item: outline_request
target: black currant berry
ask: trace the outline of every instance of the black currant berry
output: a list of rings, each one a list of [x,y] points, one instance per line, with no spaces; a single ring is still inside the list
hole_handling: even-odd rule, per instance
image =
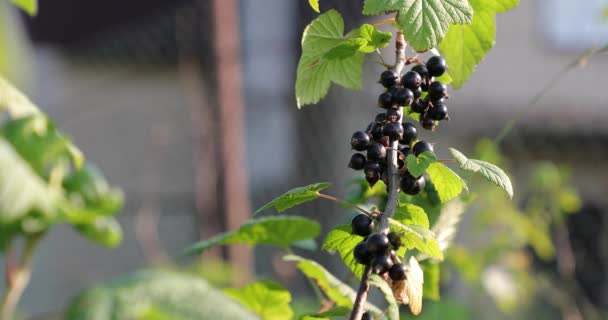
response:
[[[361,318],[361,320],[373,320],[373,318],[369,312],[364,312]]]
[[[378,106],[385,109],[391,108],[393,104],[393,99],[391,94],[387,92],[383,92],[385,93],[380,94],[378,98]]]
[[[383,124],[378,122],[377,124],[376,122],[371,132],[372,136],[372,137],[374,140],[378,140],[384,137],[383,128]]]
[[[402,241],[400,236],[395,232],[392,232],[388,233],[387,237],[391,246],[393,250],[398,250],[402,245]]]
[[[408,145],[406,145],[400,149],[400,151],[403,157],[407,157],[411,152],[411,147]]]
[[[425,113],[421,115],[420,120],[420,124],[423,128],[427,130],[431,130],[431,131],[435,129],[435,120],[434,120],[426,113]]]
[[[386,155],[386,151],[385,146],[381,144],[376,142],[371,145],[367,150],[367,158],[371,161],[376,161],[385,159]]]
[[[389,122],[397,122],[401,119],[402,113],[400,109],[396,109],[390,108],[392,109],[388,109],[386,113],[386,117]]]
[[[415,89],[420,87],[422,80],[421,76],[416,72],[414,71],[409,71],[405,73],[401,79],[401,82],[402,86],[411,90],[415,90]]]
[[[383,137],[375,141],[381,144],[386,148],[387,146],[388,148],[390,144],[390,140],[388,136],[383,136]]]
[[[371,188],[373,188],[375,184],[379,181],[380,177],[381,176],[378,175],[374,176],[366,176],[365,179],[368,183]]]
[[[407,268],[405,265],[401,264],[393,264],[393,265],[389,270],[389,277],[394,281],[399,281],[406,280],[407,276]]]
[[[414,99],[414,94],[411,89],[405,88],[401,88],[400,90],[396,92],[393,96],[393,101],[396,105],[401,106],[410,106]]]
[[[410,173],[402,177],[400,183],[401,191],[409,195],[416,195],[420,193],[424,189],[425,185],[425,179],[423,175],[418,178],[412,177]]]
[[[424,64],[418,64],[413,67],[412,68],[411,70],[419,74],[423,80],[426,79],[430,78],[429,72],[427,68]]]
[[[357,151],[363,151],[367,149],[370,145],[371,144],[371,140],[370,136],[367,132],[361,131],[357,131],[352,135],[351,140],[351,148]]]
[[[399,77],[398,77],[397,73],[391,70],[386,70],[381,73],[379,83],[380,83],[386,88],[393,86],[397,83]]]
[[[428,117],[429,117],[434,120],[440,121],[446,119],[448,116],[448,109],[446,105],[444,104],[436,104],[434,107],[429,109]]]
[[[400,89],[400,87],[395,86],[391,86],[393,87],[388,88],[386,92],[390,93],[392,97],[393,96],[394,97]]]
[[[447,96],[447,86],[440,82],[436,81],[432,83],[431,82],[428,93],[429,98],[433,101],[441,99]]]
[[[367,162],[364,167],[364,173],[366,177],[370,177],[379,176],[379,175],[381,171],[381,166],[379,163],[373,162]]]
[[[384,167],[381,174],[381,179],[388,187],[389,183],[389,176],[388,167]]]
[[[417,136],[417,131],[416,127],[412,124],[408,122],[407,122],[403,124],[403,133],[402,138],[399,142],[404,145],[409,145],[414,141],[416,140]]]
[[[370,235],[366,242],[368,251],[372,254],[377,255],[382,255],[386,253],[388,249],[389,243],[388,238],[383,234],[379,233],[375,233],[375,234]]]
[[[382,113],[379,113],[375,116],[375,120],[373,120],[377,123],[382,123],[386,121],[387,120],[385,112],[380,112]]]
[[[365,237],[373,233],[374,226],[374,222],[368,215],[364,214],[359,214],[353,218],[351,222],[352,233],[360,236]]]
[[[419,100],[414,101],[411,106],[411,111],[417,113],[421,113],[425,112],[426,109],[428,104],[426,100],[422,99],[417,99]]]
[[[412,150],[415,156],[417,157],[422,153],[427,151],[434,152],[434,150],[433,146],[429,143],[425,141],[419,141],[414,145]]]
[[[404,131],[404,129],[401,123],[399,122],[394,122],[384,125],[384,126],[383,130],[385,135],[388,136],[391,141],[397,141],[401,139]]]
[[[353,251],[354,258],[357,263],[366,265],[370,264],[372,259],[373,259],[373,255],[368,251],[367,247],[366,242],[359,242],[355,247]]]
[[[366,163],[366,158],[363,154],[359,153],[356,153],[352,155],[348,165],[349,168],[356,170],[362,170],[364,167]]]
[[[437,77],[438,77],[444,74],[447,68],[446,62],[445,59],[440,56],[433,56],[427,61],[426,66],[428,70],[430,76]]]
[[[417,99],[421,97],[422,95],[422,89],[423,88],[419,87],[414,90],[413,89],[414,99]]]
[[[376,274],[380,275],[385,273],[389,271],[393,264],[392,260],[387,256],[385,255],[376,255],[372,260],[371,265],[372,263],[372,271]]]

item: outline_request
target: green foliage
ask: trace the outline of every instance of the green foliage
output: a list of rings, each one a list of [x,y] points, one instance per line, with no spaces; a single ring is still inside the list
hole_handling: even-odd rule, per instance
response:
[[[451,24],[467,24],[471,23],[473,15],[473,10],[466,0],[366,0],[363,11],[364,14],[383,14],[387,11],[398,11],[397,22],[398,26],[403,32],[408,43],[417,51],[422,52],[432,48],[442,41]]]
[[[316,183],[304,187],[300,187],[292,189],[288,191],[282,195],[274,199],[253,213],[254,216],[263,211],[273,207],[280,213],[292,207],[314,200],[318,198],[318,192],[329,187],[331,185],[328,183]]]
[[[349,313],[350,315],[351,308],[343,307],[337,307],[328,311],[316,314],[306,315],[302,316],[299,320],[323,320],[344,319]]]
[[[466,185],[460,177],[450,169],[441,163],[435,162],[430,164],[426,171],[430,178],[441,202],[444,203],[454,198],[460,194],[464,188],[466,190]]]
[[[238,303],[212,287],[207,282],[201,278],[189,275],[165,271],[144,271],[118,281],[107,283],[86,291],[73,300],[64,317],[67,320],[97,320],[120,319],[149,319],[144,316],[153,313],[169,319],[193,320],[204,319],[245,320],[258,318],[245,309]]]
[[[328,234],[323,242],[322,249],[331,252],[337,252],[346,266],[359,278],[362,276],[364,267],[356,262],[354,258],[353,251],[356,245],[363,240],[363,237],[351,234],[351,225],[343,225],[333,228]]]
[[[294,313],[290,306],[291,299],[291,295],[288,290],[278,283],[271,281],[258,281],[239,289],[231,288],[225,289],[224,293],[236,300],[258,315],[264,320],[288,320],[293,318]]]
[[[424,298],[430,299],[436,301],[440,299],[440,268],[439,264],[428,261],[430,260],[426,260],[420,263],[422,269],[424,273],[423,294]]]
[[[472,172],[481,174],[485,178],[503,189],[511,199],[513,196],[513,188],[510,179],[502,169],[494,165],[481,160],[469,159],[463,154],[456,149],[450,148],[450,152],[458,163],[461,169]]]
[[[310,6],[315,12],[320,13],[319,2],[319,0],[308,0]]]
[[[386,315],[389,320],[399,320],[399,306],[395,298],[392,290],[384,278],[374,274],[372,274],[369,280],[369,284],[378,288],[388,305],[386,309]]]
[[[403,245],[407,250],[415,249],[434,258],[441,260],[443,259],[443,254],[434,236],[433,232],[426,227],[418,225],[406,225],[394,219],[389,219],[391,230],[400,233]]]
[[[289,255],[284,257],[284,261],[292,261],[297,263],[297,267],[320,288],[327,297],[336,303],[337,307],[345,307],[352,308],[357,293],[349,286],[341,281],[333,275],[322,266],[314,261],[306,259],[296,255]],[[376,316],[380,315],[383,312],[378,308],[370,303],[366,303],[366,309]]]
[[[409,203],[400,203],[398,207],[395,210],[394,214],[393,219],[405,225],[416,225],[428,228],[430,227],[429,221],[428,217],[423,208],[413,204]]]
[[[38,11],[38,0],[11,0],[12,2],[26,12],[31,16],[36,16]]]
[[[494,45],[495,39],[495,15],[509,10],[515,8],[518,4],[520,0],[470,0],[469,2],[474,11],[472,23],[468,25],[455,25],[450,27],[444,39],[439,45],[440,50],[444,55],[449,66],[448,73],[453,79],[452,85],[456,88],[462,87],[464,83],[470,76],[481,61]]]
[[[196,243],[185,250],[185,254],[194,254],[201,253],[210,248],[217,245],[243,244],[252,245],[270,245],[282,248],[286,248],[297,242],[314,238],[318,236],[320,232],[320,227],[319,223],[313,220],[302,217],[292,216],[283,216],[281,217],[269,217],[252,220],[242,225],[238,230],[226,232]]]
[[[418,177],[425,173],[427,169],[432,163],[438,161],[434,153],[429,151],[425,151],[417,156],[417,157],[410,153],[406,158],[407,165],[407,169],[414,177]]]
[[[456,235],[458,229],[458,225],[465,211],[465,204],[461,201],[455,200],[445,204],[442,208],[437,222],[433,226],[432,230],[435,234],[438,243],[441,250],[444,251],[450,246],[452,241]]]

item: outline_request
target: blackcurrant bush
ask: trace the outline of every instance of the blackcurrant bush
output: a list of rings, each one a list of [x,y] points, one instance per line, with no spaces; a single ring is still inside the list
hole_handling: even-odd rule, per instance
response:
[[[383,130],[385,135],[388,136],[391,141],[397,141],[402,139],[402,134],[403,136],[404,129],[401,123],[399,122],[393,122],[385,125],[384,126]]]
[[[401,81],[402,86],[409,89],[414,90],[420,87],[422,80],[421,76],[416,72],[414,71],[408,71],[402,76]]]
[[[429,117],[434,120],[440,121],[446,119],[448,116],[448,109],[446,105],[444,104],[436,104],[434,107],[429,109],[428,117]]]
[[[384,137],[383,128],[383,124],[378,122],[377,122],[372,129],[371,133],[374,140],[378,140]]]
[[[426,114],[421,115],[420,120],[420,124],[424,129],[429,130],[434,130],[435,128],[435,120],[434,120],[429,116],[425,113]]]
[[[423,88],[419,87],[413,90],[414,98],[415,99],[417,99],[421,97],[422,95],[422,89]]]
[[[360,236],[365,237],[373,233],[374,226],[374,222],[368,215],[364,214],[359,214],[353,218],[351,222],[352,233]]]
[[[391,94],[387,92],[383,92],[385,93],[380,94],[378,98],[378,106],[385,109],[392,107],[393,103],[393,99]]]
[[[415,144],[414,145],[412,150],[415,156],[417,157],[422,153],[427,151],[434,152],[434,150],[433,146],[429,143],[425,141],[419,141]]]
[[[411,89],[405,88],[401,88],[400,90],[396,92],[393,96],[393,101],[396,105],[401,106],[410,106],[414,99],[414,94]]]
[[[389,244],[388,238],[383,234],[379,233],[375,233],[375,234],[370,235],[366,242],[368,251],[372,254],[377,255],[383,255],[387,252]]]
[[[356,170],[362,170],[364,167],[366,163],[366,158],[363,154],[359,153],[356,153],[352,155],[348,165],[349,168]]]
[[[386,151],[385,146],[381,144],[376,142],[371,145],[367,150],[367,159],[371,160],[372,161],[376,161],[385,159],[386,155]]]
[[[389,270],[389,277],[394,281],[399,281],[406,280],[407,276],[407,268],[405,265],[401,264],[393,264]]]
[[[379,83],[380,83],[386,88],[393,86],[397,83],[399,77],[398,77],[397,73],[391,70],[386,70],[381,73]]]
[[[409,195],[416,195],[420,193],[424,189],[425,185],[425,179],[423,175],[418,178],[411,176],[411,174],[407,174],[406,176],[402,177],[400,183],[401,191]]]
[[[428,104],[426,100],[422,99],[418,99],[411,104],[411,110],[416,113],[421,113],[425,112],[426,109]]]
[[[384,255],[376,255],[372,260],[371,265],[372,263],[372,271],[376,274],[381,275],[389,271],[393,264],[392,260],[388,256]]]
[[[364,312],[361,318],[361,320],[373,320],[373,319],[372,315],[368,312]]]
[[[397,250],[402,246],[402,242],[401,238],[398,233],[394,232],[389,232],[391,233],[388,233],[387,237],[391,246],[393,250]]]
[[[447,96],[447,86],[440,82],[436,81],[432,83],[431,84],[428,92],[430,100],[438,100],[443,98]]]
[[[377,123],[382,123],[386,121],[387,120],[386,113],[384,112],[380,112],[382,113],[378,113],[375,117],[375,120],[373,120]]]
[[[434,77],[438,77],[444,74],[447,68],[446,62],[445,59],[440,56],[433,56],[427,61],[426,66],[430,75]]]
[[[367,247],[366,242],[359,242],[355,247],[353,251],[353,254],[356,262],[366,265],[370,264],[373,257],[373,255],[368,251]]]
[[[408,122],[407,122],[403,124],[403,133],[402,138],[399,142],[404,145],[409,145],[414,141],[416,140],[417,136],[417,131],[416,127],[412,124]]]
[[[375,162],[367,162],[364,167],[364,173],[366,177],[378,177],[381,171],[381,165]]]
[[[363,131],[357,131],[352,135],[351,140],[351,145],[352,149],[359,151],[363,151],[367,149],[370,145],[371,144],[371,140],[370,136],[367,132]]]
[[[401,119],[402,113],[400,109],[396,109],[390,108],[392,109],[388,109],[386,113],[386,117],[389,122],[397,122]]]

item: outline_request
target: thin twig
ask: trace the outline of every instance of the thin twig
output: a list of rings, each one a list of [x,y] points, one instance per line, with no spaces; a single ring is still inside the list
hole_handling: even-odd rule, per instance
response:
[[[356,298],[354,303],[353,308],[351,315],[349,319],[352,320],[360,320],[364,312],[365,312],[364,307],[365,306],[369,290],[369,278],[371,274],[372,270],[371,265],[368,264],[365,268],[362,276],[359,289],[358,289]]]
[[[394,17],[393,18],[389,18],[381,20],[372,24],[374,26],[378,26],[386,24],[395,22],[397,20]]]
[[[372,213],[363,208],[339,198],[334,197],[329,195],[318,192],[317,193],[319,197],[345,205],[356,209],[361,212],[371,217]]]
[[[377,60],[370,58],[366,58],[366,61],[380,65],[386,68],[388,68],[391,66],[382,61]]]

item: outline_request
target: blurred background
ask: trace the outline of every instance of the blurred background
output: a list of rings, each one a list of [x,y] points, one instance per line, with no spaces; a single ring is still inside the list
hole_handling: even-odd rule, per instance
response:
[[[331,195],[346,196],[348,182],[358,174],[345,167],[351,153],[349,142],[351,133],[364,127],[378,111],[374,105],[381,88],[376,82],[382,67],[366,63],[363,92],[351,92],[335,86],[320,104],[297,110],[293,93],[302,29],[316,16],[305,1],[257,0],[228,1],[156,0],[106,1],[42,0],[37,18],[29,18],[5,1],[0,3],[0,71],[27,93],[105,173],[110,182],[125,189],[127,203],[119,218],[125,233],[124,243],[116,250],[102,249],[80,238],[70,227],[55,227],[37,255],[32,284],[26,292],[21,306],[31,315],[57,312],[77,293],[93,284],[157,263],[169,261],[186,245],[239,225],[256,208],[290,188],[320,181],[332,182]],[[470,189],[482,198],[469,209],[455,247],[442,270],[442,301],[428,304],[426,319],[605,319],[608,306],[608,237],[606,215],[608,181],[608,114],[604,94],[608,64],[607,56],[595,53],[587,62],[576,58],[587,50],[608,44],[608,24],[602,16],[604,0],[587,0],[584,6],[568,0],[523,1],[517,9],[497,17],[497,44],[463,88],[450,94],[450,120],[433,133],[424,131],[422,138],[437,143],[434,150],[446,159],[448,146],[504,164],[515,183],[516,196],[513,203],[481,184],[470,183]],[[202,265],[223,257],[236,263],[241,283],[253,275],[288,282],[303,306],[312,292],[293,267],[279,263],[280,254],[268,249],[215,249],[202,259]],[[349,213],[335,204],[319,202],[297,208],[293,212],[322,220],[325,233],[330,227],[349,220]],[[363,1],[322,0],[321,10],[336,8],[344,15],[347,31],[368,20],[360,14]],[[330,265],[339,276],[347,274],[338,257],[318,251],[312,257]],[[498,145],[491,143],[511,118],[519,121]],[[548,84],[553,84],[532,107],[532,103]]]

